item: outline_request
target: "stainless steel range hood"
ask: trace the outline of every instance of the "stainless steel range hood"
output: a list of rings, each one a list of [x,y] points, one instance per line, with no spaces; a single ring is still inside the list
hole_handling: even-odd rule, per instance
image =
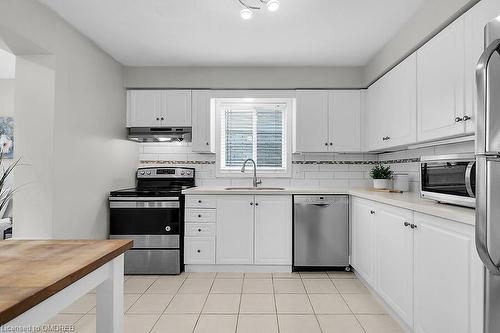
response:
[[[128,129],[128,139],[133,141],[140,142],[191,142],[192,127],[161,127],[157,128],[153,127],[133,127]]]

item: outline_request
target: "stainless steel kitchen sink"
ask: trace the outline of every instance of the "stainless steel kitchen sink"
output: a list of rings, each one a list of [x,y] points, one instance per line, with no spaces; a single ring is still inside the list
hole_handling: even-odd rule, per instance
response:
[[[256,187],[258,188],[252,187],[228,187],[224,189],[227,190],[234,190],[249,191],[253,191],[272,190],[270,191],[274,190],[278,191],[283,190],[286,188],[276,187]]]

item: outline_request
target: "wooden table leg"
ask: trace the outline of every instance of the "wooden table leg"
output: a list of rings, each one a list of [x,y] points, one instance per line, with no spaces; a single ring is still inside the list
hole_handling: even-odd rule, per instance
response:
[[[107,279],[98,286],[96,292],[96,333],[124,333],[123,296],[124,261],[124,255],[122,254],[114,259],[110,263],[109,275]]]

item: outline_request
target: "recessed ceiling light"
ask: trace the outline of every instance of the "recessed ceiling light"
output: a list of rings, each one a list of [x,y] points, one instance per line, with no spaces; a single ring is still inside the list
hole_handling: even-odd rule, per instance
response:
[[[269,0],[267,3],[267,7],[269,11],[273,12],[278,10],[280,5],[280,4],[278,0]]]
[[[251,10],[249,8],[245,8],[241,10],[240,13],[242,19],[247,20],[251,19],[253,14]]]
[[[273,12],[278,10],[280,6],[280,4],[279,0],[253,0],[259,3],[259,5],[249,5],[246,0],[238,0],[239,3],[244,7],[240,12],[241,17],[245,20],[248,20],[252,18],[253,14],[252,10],[260,10],[262,5],[263,4],[267,6],[268,11]]]

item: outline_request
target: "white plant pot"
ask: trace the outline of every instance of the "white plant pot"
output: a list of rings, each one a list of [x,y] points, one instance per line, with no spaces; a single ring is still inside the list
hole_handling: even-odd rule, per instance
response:
[[[390,181],[392,181],[389,179],[373,179],[373,187],[376,189],[390,189],[390,185],[391,185]]]

